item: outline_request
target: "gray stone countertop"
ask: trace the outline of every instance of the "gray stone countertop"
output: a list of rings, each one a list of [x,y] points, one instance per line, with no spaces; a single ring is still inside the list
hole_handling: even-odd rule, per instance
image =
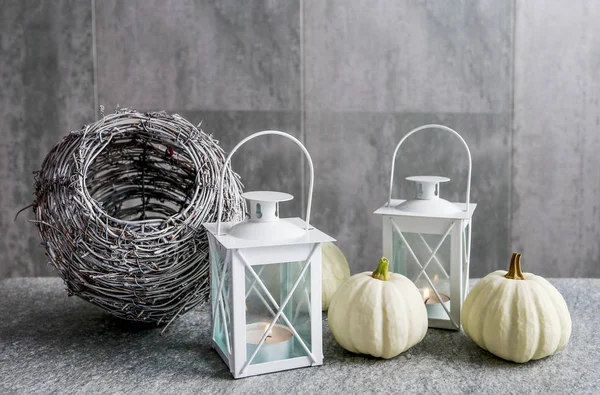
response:
[[[329,394],[386,393],[447,394],[577,394],[581,393],[600,394],[600,279],[550,279],[566,299],[573,321],[572,337],[566,349],[551,357],[521,365],[504,361],[479,348],[461,332],[431,329],[422,342],[394,359],[386,360],[348,353],[336,344],[324,319],[324,366],[299,369],[236,380],[232,378],[226,366],[210,345],[210,323],[208,306],[194,310],[173,323],[162,336],[157,328],[120,320],[75,297],[69,299],[59,278],[20,278],[0,281],[0,394],[171,394],[204,393],[265,394],[325,393]]]

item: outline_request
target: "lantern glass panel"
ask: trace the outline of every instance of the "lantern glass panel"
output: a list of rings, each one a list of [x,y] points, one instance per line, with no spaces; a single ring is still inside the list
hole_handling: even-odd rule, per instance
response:
[[[277,313],[279,308],[283,306],[283,314],[277,319],[276,324],[271,330],[265,342],[252,360],[251,364],[255,364],[309,355],[302,344],[310,351],[311,347],[311,321],[310,310],[311,300],[310,277],[310,266],[303,272],[306,262],[287,262],[277,264],[253,265],[252,269],[262,283],[262,286],[252,272],[246,267],[246,298],[247,358],[251,357],[258,343]],[[295,337],[290,326],[298,333],[299,338]]]
[[[225,355],[230,355],[229,347],[232,344],[230,298],[230,274],[229,270],[223,271],[225,263],[226,251],[219,251],[211,242],[211,248],[210,257],[213,268],[211,278],[211,304],[213,307],[213,311],[216,311],[213,329],[213,339]],[[221,295],[219,298],[219,290],[221,287]]]
[[[450,285],[451,259],[451,236],[438,234],[431,234],[402,232],[403,239],[394,228],[393,233],[393,252],[392,271],[404,275],[415,283],[425,300],[431,298],[428,314],[429,318],[448,320],[448,315],[440,304],[434,288],[450,310],[451,289]]]

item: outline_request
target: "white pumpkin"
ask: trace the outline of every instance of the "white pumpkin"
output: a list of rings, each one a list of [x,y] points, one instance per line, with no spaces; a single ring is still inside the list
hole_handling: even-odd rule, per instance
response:
[[[543,278],[530,273],[522,273],[520,263],[521,254],[514,253],[511,260],[509,271],[499,270],[487,275],[476,284],[466,298],[462,311],[462,320],[465,333],[482,348],[501,358],[519,363],[542,358],[553,354],[563,349],[567,344],[571,334],[572,324],[566,302],[556,288]]]
[[[333,242],[327,242],[322,244],[322,310],[327,311],[333,296],[342,283],[350,277],[350,269],[347,260],[339,248]]]
[[[408,279],[402,275],[388,272],[389,261],[385,258],[381,258],[378,267],[373,273],[365,272],[354,275],[344,282],[334,295],[329,308],[328,317],[329,326],[336,341],[345,349],[355,353],[368,354],[376,357],[391,358],[396,356],[417,344],[424,338],[428,327],[427,311],[422,297],[416,286]]]

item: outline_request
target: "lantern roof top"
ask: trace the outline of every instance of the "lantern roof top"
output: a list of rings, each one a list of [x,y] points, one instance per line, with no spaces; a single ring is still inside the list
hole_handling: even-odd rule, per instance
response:
[[[446,177],[438,176],[408,176],[410,177],[406,177],[406,180],[415,182],[430,183],[441,183],[450,181],[450,178]]]
[[[300,218],[282,218],[277,221],[285,221],[287,226],[299,229],[298,230],[299,237],[280,239],[255,239],[241,238],[229,233],[237,225],[241,222],[223,222],[221,225],[221,235],[217,234],[217,223],[204,223],[203,225],[210,234],[214,236],[216,240],[226,248],[230,249],[264,247],[281,246],[287,246],[305,244],[310,244],[335,241],[335,239],[310,225],[306,231],[306,222]]]
[[[274,191],[253,191],[249,192],[242,193],[242,197],[248,200],[262,202],[283,202],[288,201],[293,199],[293,195],[287,193]]]
[[[456,206],[457,210],[453,212],[448,211],[444,212],[437,211],[429,212],[425,210],[413,211],[406,210],[405,208],[409,208],[412,206],[405,203],[415,202],[416,200],[409,201],[400,199],[391,199],[391,203],[388,205],[387,203],[375,211],[373,214],[414,217],[429,218],[452,219],[470,219],[477,206],[475,203],[470,203],[468,212],[466,211],[467,203],[450,203]],[[421,200],[421,202],[428,202],[425,200]]]

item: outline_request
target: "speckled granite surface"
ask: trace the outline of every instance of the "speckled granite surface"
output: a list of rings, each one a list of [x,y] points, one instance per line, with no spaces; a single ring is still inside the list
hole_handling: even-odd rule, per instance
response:
[[[351,354],[338,347],[324,321],[324,365],[237,380],[233,380],[217,353],[210,348],[208,311],[206,307],[191,312],[174,323],[162,337],[158,329],[118,320],[79,299],[67,297],[61,280],[56,278],[0,280],[0,394],[171,394],[206,393],[262,394],[267,393],[330,393],[507,394],[600,394],[600,279],[564,279],[550,280],[566,298],[573,320],[573,332],[570,344],[564,351],[552,357],[522,365],[505,362],[480,349],[461,332],[430,329],[423,342],[393,360],[383,360]]]

